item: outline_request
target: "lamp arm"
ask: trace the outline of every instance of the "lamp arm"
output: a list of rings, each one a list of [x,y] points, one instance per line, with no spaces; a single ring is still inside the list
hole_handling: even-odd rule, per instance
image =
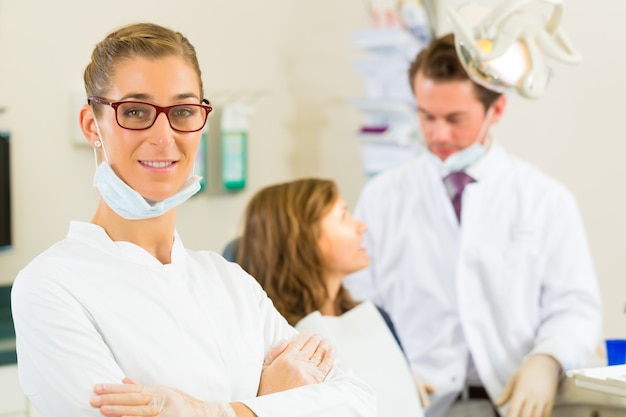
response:
[[[544,94],[547,85],[550,77],[550,69],[544,65],[541,65],[541,54],[535,42],[530,37],[526,37],[525,40],[527,48],[531,71],[530,71],[524,76],[518,89],[518,92],[525,97],[535,99]]]
[[[552,37],[546,32],[539,33],[537,40],[545,54],[555,59],[568,64],[579,64],[582,60],[582,56],[574,48],[570,40],[565,31],[559,28]]]

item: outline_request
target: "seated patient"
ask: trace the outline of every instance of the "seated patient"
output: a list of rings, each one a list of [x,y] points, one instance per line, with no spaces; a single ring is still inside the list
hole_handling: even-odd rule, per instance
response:
[[[212,107],[204,97],[201,74],[194,47],[182,34],[148,22],[121,27],[96,45],[84,74],[87,102],[80,110],[81,130],[93,148],[98,162],[94,182],[102,196],[90,222],[73,221],[66,237],[37,257],[18,274],[12,289],[13,316],[16,330],[19,379],[24,392],[44,417],[107,416],[214,417],[375,416],[375,398],[367,384],[334,364],[334,355],[320,337],[299,333],[280,315],[257,282],[236,265],[211,252],[187,250],[176,230],[176,208],[201,188],[193,169],[202,131]]]
[[[371,302],[355,303],[341,283],[345,276],[367,266],[371,261],[361,245],[366,228],[365,224],[353,218],[333,181],[310,178],[269,186],[256,193],[246,208],[243,234],[239,242],[237,262],[260,282],[278,310],[296,328],[315,331],[330,339],[337,349],[337,355],[373,387],[378,396],[379,416],[421,416],[422,411],[408,365],[396,340],[382,313]]]

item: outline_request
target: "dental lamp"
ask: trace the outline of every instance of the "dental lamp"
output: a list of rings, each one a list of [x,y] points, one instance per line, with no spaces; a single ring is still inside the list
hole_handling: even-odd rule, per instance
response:
[[[563,11],[563,0],[504,0],[490,11],[471,4],[464,4],[456,10],[448,8],[447,15],[455,37],[455,45],[459,58],[471,79],[489,89],[502,93],[513,88],[522,96],[528,98],[537,98],[544,94],[552,72],[543,58],[548,57],[569,64],[578,64],[582,58],[574,49],[564,31],[559,27]],[[552,13],[547,19],[522,8],[531,2],[542,2],[552,6]]]

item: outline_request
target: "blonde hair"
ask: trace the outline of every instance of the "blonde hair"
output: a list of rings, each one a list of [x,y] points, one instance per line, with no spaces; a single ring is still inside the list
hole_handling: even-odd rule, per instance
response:
[[[111,79],[115,73],[116,66],[120,61],[136,57],[157,58],[169,56],[179,56],[189,63],[197,74],[200,88],[200,98],[204,97],[201,73],[195,49],[188,39],[180,33],[152,23],[135,23],[120,28],[107,35],[104,40],[97,44],[92,52],[91,59],[84,72],[84,83],[87,96],[105,96],[112,83]]]

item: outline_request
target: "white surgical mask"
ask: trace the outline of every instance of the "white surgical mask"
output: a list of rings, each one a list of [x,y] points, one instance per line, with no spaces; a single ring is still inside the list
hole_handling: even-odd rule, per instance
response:
[[[100,131],[96,121],[96,128],[98,132],[104,156],[104,161],[97,166],[94,177],[94,185],[99,191],[101,196],[110,208],[123,218],[130,220],[146,219],[160,216],[184,202],[200,190],[200,183],[201,177],[196,175],[190,175],[179,191],[172,196],[160,201],[151,201],[146,199],[122,180],[114,171],[110,166]]]
[[[449,172],[456,172],[465,170],[484,156],[489,145],[490,138],[489,136],[485,139],[484,143],[480,143],[480,139],[484,134],[487,128],[492,115],[492,108],[490,107],[487,112],[484,120],[476,139],[473,144],[448,156],[444,161],[441,161],[439,157],[433,154],[429,151],[439,162],[444,169]]]

